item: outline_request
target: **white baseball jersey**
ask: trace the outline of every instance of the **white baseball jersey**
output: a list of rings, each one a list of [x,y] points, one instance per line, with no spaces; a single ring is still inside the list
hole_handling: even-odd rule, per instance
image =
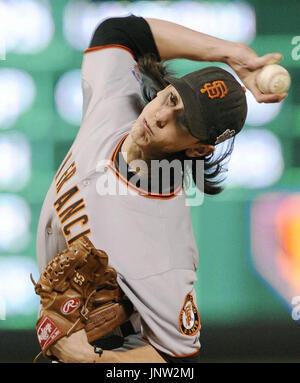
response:
[[[141,111],[143,104],[136,63],[128,48],[111,45],[89,49],[85,52],[82,67],[83,111],[82,124],[75,140],[59,169],[46,196],[41,212],[37,237],[37,252],[40,271],[60,251],[83,235],[87,235],[96,247],[107,251],[110,265],[115,268],[118,274],[118,283],[140,314],[143,339],[159,350],[171,356],[183,357],[197,353],[200,347],[200,319],[196,304],[194,285],[198,260],[198,253],[194,237],[189,208],[185,202],[185,194],[162,194],[146,195],[123,177],[116,167],[115,159],[121,145]]]

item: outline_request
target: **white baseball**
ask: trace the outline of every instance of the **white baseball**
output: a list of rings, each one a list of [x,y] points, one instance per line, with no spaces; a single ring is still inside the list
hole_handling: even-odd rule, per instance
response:
[[[256,79],[257,85],[259,89],[262,93],[282,93],[287,91],[290,85],[291,81],[290,75],[287,70],[283,67],[277,64],[270,64],[272,65],[267,65],[260,70],[257,75]]]

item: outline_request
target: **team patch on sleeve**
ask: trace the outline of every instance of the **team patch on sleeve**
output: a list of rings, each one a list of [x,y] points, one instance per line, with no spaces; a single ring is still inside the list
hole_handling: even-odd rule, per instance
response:
[[[201,326],[200,318],[198,310],[194,302],[193,297],[191,294],[187,294],[185,298],[184,303],[180,311],[179,318],[179,328],[181,333],[185,335],[192,336],[196,334],[199,330]]]
[[[142,85],[142,81],[138,66],[139,65],[135,65],[133,69],[131,71],[135,78],[139,83],[141,85]]]

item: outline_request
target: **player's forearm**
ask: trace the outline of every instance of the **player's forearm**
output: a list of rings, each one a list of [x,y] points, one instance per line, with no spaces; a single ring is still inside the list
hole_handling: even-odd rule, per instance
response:
[[[231,55],[237,44],[235,43],[213,37],[190,29],[174,23],[162,20],[149,18],[145,18],[150,27],[161,58],[167,60],[177,58],[183,58],[200,61],[207,61],[226,62]]]
[[[134,349],[122,352],[122,351],[104,351],[100,359],[99,357],[99,363],[167,363],[152,346],[148,345]]]

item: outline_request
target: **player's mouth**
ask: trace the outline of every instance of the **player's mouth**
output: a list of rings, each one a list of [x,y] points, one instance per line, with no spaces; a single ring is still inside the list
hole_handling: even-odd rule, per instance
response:
[[[143,122],[143,124],[146,130],[149,134],[154,135],[154,134],[146,119],[144,117]]]

